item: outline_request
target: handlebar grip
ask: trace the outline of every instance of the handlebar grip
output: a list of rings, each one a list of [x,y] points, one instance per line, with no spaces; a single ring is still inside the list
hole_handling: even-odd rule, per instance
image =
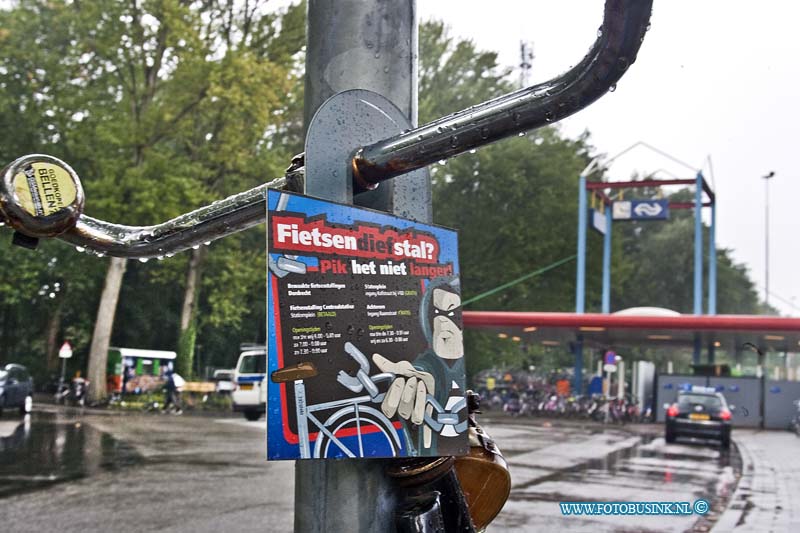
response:
[[[83,211],[85,198],[79,177],[69,165],[57,158],[42,154],[30,154],[17,159],[7,166],[0,175],[0,217],[16,230],[25,235],[32,237],[52,237],[57,236],[73,228]]]
[[[346,373],[344,371],[340,370],[337,376],[337,381],[344,386],[350,390],[355,393],[359,393],[363,390],[363,386],[358,378],[350,376]]]
[[[364,387],[364,388],[371,398],[375,398],[379,393],[378,389],[374,382],[367,373],[360,369],[357,373],[357,377],[359,381]]]
[[[364,354],[359,350],[350,342],[346,342],[344,346],[344,350],[359,364],[361,371],[368,373],[370,369],[370,365],[368,360]]]

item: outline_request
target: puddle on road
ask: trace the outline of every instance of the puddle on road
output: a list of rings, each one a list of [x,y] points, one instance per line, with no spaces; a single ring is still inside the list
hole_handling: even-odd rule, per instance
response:
[[[104,471],[113,471],[122,467],[141,463],[142,459],[131,446],[95,429],[87,424],[46,414],[37,413],[18,420],[0,418],[0,498],[26,491],[45,487],[55,483],[83,478]]]
[[[639,478],[646,481],[666,483],[685,483],[691,485],[707,485],[707,489],[718,489],[716,475],[713,480],[704,480],[704,476],[680,465],[693,461],[699,466],[703,464],[713,464],[720,472],[723,468],[734,466],[736,454],[721,450],[712,456],[704,452],[708,449],[698,444],[675,447],[674,452],[671,446],[663,447],[655,447],[649,446],[654,437],[645,437],[635,446],[618,450],[599,458],[593,458],[572,467],[560,470],[521,487],[528,489],[547,482],[567,482],[579,484],[588,483],[597,478],[616,477]],[[647,465],[637,469],[637,460],[656,459],[660,464]],[[692,453],[695,447],[698,453]]]
[[[692,500],[702,497],[711,502],[711,513],[698,518],[687,530],[693,531],[707,531],[719,515],[735,487],[737,476],[741,471],[741,459],[733,448],[730,452],[699,442],[691,442],[666,445],[663,440],[645,436],[638,444],[541,477],[512,491],[511,500],[522,502],[596,501],[653,501]],[[627,531],[626,527],[619,527],[619,531]]]

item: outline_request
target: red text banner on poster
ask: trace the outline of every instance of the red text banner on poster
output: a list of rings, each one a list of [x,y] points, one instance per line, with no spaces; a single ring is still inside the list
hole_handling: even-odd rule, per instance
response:
[[[431,235],[416,231],[398,231],[394,228],[377,226],[358,222],[351,227],[328,224],[324,217],[307,218],[301,215],[286,214],[271,216],[270,240],[273,251],[295,252],[299,255],[337,255],[385,260],[397,260],[410,259],[419,263],[437,264],[439,258],[439,242]]]

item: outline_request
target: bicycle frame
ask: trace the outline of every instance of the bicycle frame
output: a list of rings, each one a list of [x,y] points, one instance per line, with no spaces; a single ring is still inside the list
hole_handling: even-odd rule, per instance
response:
[[[383,399],[384,394],[374,397],[367,395],[311,405],[307,405],[304,381],[299,379],[293,382],[295,397],[295,403],[300,453],[300,458],[307,459],[312,457],[310,447],[310,438],[308,426],[309,421],[323,434],[329,438],[344,453],[350,458],[363,457],[363,446],[361,440],[361,431],[360,422],[357,428],[359,447],[359,456],[354,455],[328,428],[329,423],[337,417],[341,410],[335,413],[324,423],[311,413],[317,412],[352,407],[357,418],[359,413],[359,405],[370,402],[379,402]],[[377,410],[370,409],[369,413],[373,416],[378,416],[386,425],[394,430],[390,420]],[[393,378],[395,376],[380,374],[372,377],[373,381],[378,380]],[[399,447],[400,442],[396,430],[391,436]],[[320,449],[316,448],[313,458],[319,458]]]
[[[330,439],[348,457],[364,457],[363,450],[359,405],[367,403],[381,403],[386,395],[378,391],[377,385],[382,382],[393,382],[397,375],[387,372],[368,376],[369,363],[365,355],[349,342],[345,346],[345,352],[358,362],[360,367],[355,376],[351,376],[342,371],[337,378],[338,382],[353,392],[359,393],[363,390],[368,393],[365,395],[311,405],[307,404],[304,379],[293,380],[300,457],[304,459],[312,457],[310,442],[309,421],[324,435]],[[459,423],[458,411],[466,407],[466,399],[459,400],[449,411],[445,410],[433,396],[426,395],[426,407],[432,407],[430,414],[425,408],[424,423],[437,433],[447,424],[453,425],[458,433],[466,431],[467,421]],[[355,455],[336,437],[335,432],[327,428],[352,409],[356,419],[356,433],[358,437],[359,455]],[[389,436],[400,447],[400,438],[390,419],[376,409],[367,406],[362,408],[364,412],[377,418],[379,422],[389,429]],[[311,413],[334,410],[340,408],[323,423]],[[319,435],[313,456],[320,459]],[[406,434],[406,445],[411,446],[408,436]]]

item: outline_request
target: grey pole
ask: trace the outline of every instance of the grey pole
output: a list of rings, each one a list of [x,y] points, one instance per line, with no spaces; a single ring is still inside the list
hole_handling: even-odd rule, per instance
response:
[[[774,177],[775,173],[774,171],[770,171],[769,173],[763,176],[765,183],[765,291],[764,289],[765,306],[769,308],[769,180]]]
[[[61,358],[62,360],[62,365],[60,378],[58,392],[60,395],[63,391],[63,389],[65,382],[66,360],[66,358]]]
[[[385,96],[397,106],[415,126],[417,121],[417,77],[418,31],[415,0],[310,0],[308,4],[308,36],[304,119],[306,130],[316,111],[327,98],[348,89],[366,89]],[[296,462],[295,485],[295,532],[351,531],[355,532],[394,531],[394,514],[398,496],[393,484],[385,472],[386,460],[300,460]],[[378,189],[358,196],[359,205],[397,213],[410,211],[403,203],[412,201],[425,207],[415,218],[425,222],[430,222],[430,182],[414,183],[414,194],[405,194],[402,189],[408,185],[402,179],[383,183]],[[332,176],[306,174],[306,193],[315,196],[330,194],[331,187],[323,182]],[[350,160],[342,160],[342,167],[346,169]],[[345,201],[353,202],[352,193]]]

